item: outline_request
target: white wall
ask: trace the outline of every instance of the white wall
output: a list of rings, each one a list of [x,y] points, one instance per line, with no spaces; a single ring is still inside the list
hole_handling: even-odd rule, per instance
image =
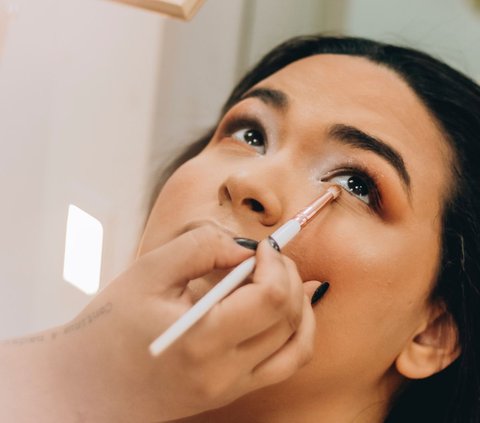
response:
[[[0,231],[2,238],[0,245],[0,336],[12,336],[62,322],[73,317],[90,298],[62,280],[63,253],[68,203],[73,202],[101,220],[105,231],[104,270],[103,281],[110,279],[131,257],[144,213],[143,196],[150,150],[156,87],[156,77],[164,18],[108,1],[88,0],[17,0],[18,13],[10,26],[0,66],[0,190],[1,194]]]
[[[341,28],[345,33],[379,39],[395,43],[402,43],[426,51],[439,57],[459,69],[480,81],[480,6],[475,9],[472,0],[349,0],[344,10],[344,18]]]

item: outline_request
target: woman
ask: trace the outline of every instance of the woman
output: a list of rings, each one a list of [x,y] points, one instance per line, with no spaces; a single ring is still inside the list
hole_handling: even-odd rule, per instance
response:
[[[217,127],[187,150],[170,170],[174,171],[162,188],[144,231],[136,264],[102,291],[73,323],[20,344],[22,349],[0,349],[2,368],[2,382],[13,380],[0,396],[5,405],[18,404],[19,391],[25,400],[38,403],[37,421],[90,421],[101,422],[164,421],[186,417],[185,422],[458,422],[480,422],[479,403],[479,231],[479,177],[480,89],[473,81],[423,53],[360,39],[313,36],[296,38],[274,49],[238,84],[226,104]],[[257,266],[250,282],[231,294],[158,359],[148,357],[148,344],[234,265],[253,253],[234,244],[232,237],[250,238],[244,245],[254,245],[334,183],[344,188],[341,196],[310,223],[308,227],[279,254],[264,241],[257,246]],[[311,308],[309,299],[323,280],[332,286],[320,303]],[[33,390],[21,372],[27,365],[39,387]]]
[[[150,216],[140,248],[140,255],[174,237],[187,222],[208,218],[242,236],[260,240],[317,195],[328,184],[336,183],[348,190],[282,252],[296,261],[302,280],[328,280],[332,287],[315,311],[317,326],[314,359],[291,379],[247,395],[228,406],[185,420],[195,422],[351,422],[412,421],[480,422],[479,403],[480,312],[479,221],[480,88],[452,68],[420,52],[361,39],[314,36],[292,39],[273,50],[239,83],[224,106],[219,125],[187,150],[171,170],[178,168],[164,186]],[[212,277],[190,283],[191,291],[200,297],[219,277]]]

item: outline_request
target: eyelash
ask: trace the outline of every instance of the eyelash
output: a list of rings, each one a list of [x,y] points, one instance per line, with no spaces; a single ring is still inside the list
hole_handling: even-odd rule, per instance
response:
[[[245,116],[243,117],[233,118],[226,122],[224,130],[222,132],[222,138],[225,137],[231,138],[234,133],[240,130],[245,129],[252,129],[259,132],[262,136],[265,144],[265,150],[268,150],[268,140],[265,129],[261,123],[258,119],[251,117]]]
[[[347,193],[353,196],[372,212],[378,213],[381,208],[381,197],[377,182],[369,170],[363,165],[357,164],[354,166],[350,165],[339,165],[336,170],[330,172],[321,178],[321,182],[327,182],[336,177],[350,175],[359,177],[366,183],[369,193],[369,203],[364,202],[358,197],[347,189],[343,187]],[[257,118],[248,116],[242,116],[229,119],[226,123],[222,133],[222,137],[230,138],[238,131],[244,129],[252,129],[261,133],[265,144],[265,150],[268,151],[268,138],[263,125]]]
[[[345,191],[360,201],[370,210],[376,213],[380,211],[382,202],[379,187],[378,189],[378,184],[375,179],[371,174],[371,173],[365,166],[358,164],[354,166],[349,165],[341,166],[343,165],[338,166],[336,170],[330,172],[321,178],[321,182],[327,182],[337,177],[349,175],[361,178],[366,184],[368,189],[369,203],[366,203],[354,194],[344,187]]]

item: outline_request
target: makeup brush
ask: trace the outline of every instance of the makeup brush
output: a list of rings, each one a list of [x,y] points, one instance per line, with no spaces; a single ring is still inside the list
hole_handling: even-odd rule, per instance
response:
[[[211,308],[239,286],[248,276],[254,270],[256,259],[254,255],[238,265],[205,295],[190,309],[185,313],[163,333],[151,343],[149,347],[150,353],[154,356],[158,356],[170,346],[208,312]],[[299,233],[302,228],[310,221],[328,204],[340,195],[341,189],[337,186],[330,186],[326,192],[306,207],[298,212],[294,217],[285,223],[268,237],[269,242],[278,250],[282,248]]]

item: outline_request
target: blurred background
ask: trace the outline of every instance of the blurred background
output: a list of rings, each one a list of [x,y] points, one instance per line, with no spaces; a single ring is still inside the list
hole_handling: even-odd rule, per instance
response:
[[[192,21],[185,22],[108,0],[0,0],[0,338],[18,336],[68,321],[80,311],[98,288],[102,287],[132,261],[146,216],[152,188],[160,165],[215,122],[222,104],[237,79],[271,47],[291,36],[324,31],[368,37],[415,47],[439,57],[480,81],[480,5],[476,0],[207,0]],[[67,257],[86,257],[92,258],[66,271]],[[97,266],[86,276],[74,276],[92,264]],[[82,277],[92,279],[82,287]]]

